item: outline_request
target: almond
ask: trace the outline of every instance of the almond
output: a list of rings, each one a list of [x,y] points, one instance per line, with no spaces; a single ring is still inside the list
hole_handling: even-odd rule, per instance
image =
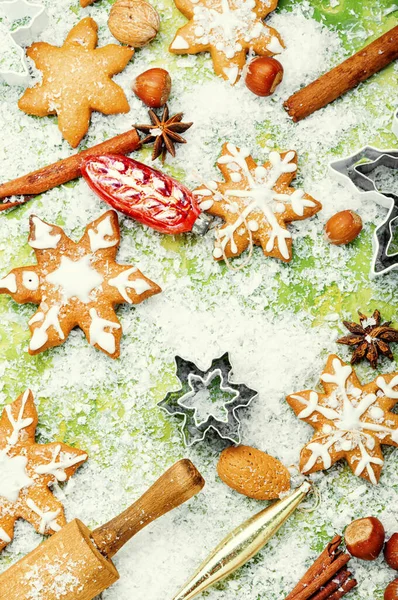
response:
[[[282,492],[287,492],[290,488],[290,476],[286,467],[279,461],[273,457],[257,449],[247,446],[242,445],[235,447],[230,447],[224,450],[220,456],[217,469],[219,476],[229,487],[246,496],[259,500],[269,500],[279,498]]]
[[[362,229],[362,219],[358,214],[351,210],[344,210],[333,215],[328,221],[325,226],[325,236],[328,241],[335,245],[344,245],[349,243],[355,239],[358,236]]]

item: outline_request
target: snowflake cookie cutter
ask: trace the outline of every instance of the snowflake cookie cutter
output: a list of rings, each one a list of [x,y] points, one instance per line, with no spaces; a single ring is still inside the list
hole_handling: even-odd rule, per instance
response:
[[[240,420],[236,413],[237,409],[248,406],[259,393],[244,384],[229,381],[233,370],[228,352],[220,357],[213,360],[209,369],[202,371],[194,363],[177,356],[175,357],[176,369],[176,375],[182,385],[179,390],[167,393],[165,397],[158,405],[170,415],[181,415],[183,419],[181,430],[185,445],[189,447],[198,442],[203,441],[208,431],[212,429],[222,438],[236,444],[240,443],[241,439],[240,430]],[[211,403],[213,409],[204,414],[199,401]]]
[[[31,77],[26,59],[24,47],[31,45],[48,25],[49,21],[45,7],[40,4],[31,3],[26,0],[0,0],[0,19],[3,15],[10,24],[17,21],[27,22],[20,25],[13,31],[9,31],[7,36],[10,42],[10,47],[13,48],[18,56],[18,63],[22,71],[16,71],[11,69],[3,70],[0,63],[0,81],[2,80],[9,85],[22,86],[30,85]]]
[[[385,191],[379,188],[371,174],[378,168],[383,167],[393,170],[398,170],[398,150],[381,150],[367,145],[353,155],[330,163],[330,169],[333,176],[342,184],[349,185],[350,189],[362,199],[369,199],[388,209],[387,218],[375,229],[373,240],[373,258],[371,270],[371,276],[382,275],[398,267],[398,252],[388,254],[394,235],[393,228],[398,217],[398,195],[390,191]]]

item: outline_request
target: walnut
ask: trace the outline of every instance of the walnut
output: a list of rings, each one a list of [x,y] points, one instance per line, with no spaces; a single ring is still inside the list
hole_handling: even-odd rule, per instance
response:
[[[154,39],[159,31],[160,23],[160,19],[158,13],[149,3],[144,0],[117,0],[111,9],[108,21],[109,28],[114,37],[120,42],[133,47],[142,47]]]

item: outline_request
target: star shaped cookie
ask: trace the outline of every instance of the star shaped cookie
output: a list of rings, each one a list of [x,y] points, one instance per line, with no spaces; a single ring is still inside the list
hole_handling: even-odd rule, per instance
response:
[[[253,244],[262,246],[264,254],[288,262],[292,259],[292,237],[285,224],[297,220],[301,220],[311,217],[323,207],[320,203],[301,190],[289,186],[297,171],[297,155],[293,150],[284,153],[270,152],[269,161],[262,166],[256,164],[247,149],[240,149],[231,143],[225,143],[217,163],[226,182],[209,181],[192,192],[198,197],[201,209],[224,220],[226,224],[216,231],[216,240],[213,255],[216,260],[220,260],[238,256]]]
[[[161,291],[160,287],[144,276],[135,266],[116,264],[116,256],[120,240],[120,231],[116,211],[109,211],[88,225],[81,240],[77,244],[69,238],[60,227],[46,223],[36,216],[31,216],[29,243],[36,255],[37,265],[13,269],[7,276],[0,280],[0,293],[10,294],[17,303],[32,303],[41,305],[29,322],[32,336],[29,347],[29,354],[36,354],[63,343],[73,328],[79,326],[84,332],[89,343],[114,358],[119,357],[122,329],[113,307],[122,303],[136,304]]]
[[[246,61],[246,56],[249,51],[264,56],[272,56],[283,51],[283,42],[277,31],[264,24],[263,19],[276,8],[279,0],[175,0],[176,7],[190,20],[187,24],[179,29],[169,48],[170,52],[178,54],[195,54],[206,51],[210,51],[216,74],[234,84],[239,78]]]
[[[32,392],[28,389],[18,399],[4,408],[0,421],[0,551],[13,540],[15,520],[21,518],[31,523],[40,534],[53,534],[61,529],[66,523],[63,505],[51,492],[49,488],[59,482],[66,482],[88,458],[86,453],[59,442],[44,444],[35,444],[35,434],[38,421],[38,417]]]
[[[346,364],[336,355],[331,355],[321,376],[321,381],[324,392],[320,393],[312,390],[308,390],[287,396],[287,401],[299,418],[312,426],[315,430],[313,438],[302,450],[300,460],[300,470],[304,473],[310,473],[328,468],[340,459],[345,458],[356,476],[360,476],[374,484],[378,484],[384,460],[381,448],[381,444],[398,446],[398,416],[390,411],[398,401],[398,373],[379,376],[368,384],[362,386],[352,367]]]
[[[58,115],[58,126],[63,136],[73,148],[77,146],[88,130],[92,111],[98,111],[106,114],[127,113],[130,109],[125,95],[121,87],[112,81],[113,76],[123,70],[133,55],[134,50],[128,47],[112,44],[96,49],[98,39],[96,22],[88,17],[82,20],[71,30],[62,46],[58,47],[42,42],[35,43],[27,49],[27,56],[33,60],[36,66],[43,74],[42,82],[26,90],[18,103],[19,108],[28,114],[41,117],[54,114]]]

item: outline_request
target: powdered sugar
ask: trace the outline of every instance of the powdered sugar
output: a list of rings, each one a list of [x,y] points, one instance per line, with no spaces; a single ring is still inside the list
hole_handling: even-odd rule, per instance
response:
[[[140,533],[115,559],[122,579],[102,595],[104,600],[168,599],[225,533],[264,505],[237,495],[218,480],[215,467],[223,444],[215,437],[187,451],[182,445],[178,423],[155,406],[168,390],[178,386],[172,367],[175,353],[206,367],[227,349],[235,366],[234,377],[261,392],[248,409],[241,411],[243,443],[261,448],[289,465],[297,464],[300,449],[310,437],[312,428],[297,421],[284,399],[286,394],[316,385],[327,354],[336,351],[345,359],[350,353],[334,343],[342,317],[351,318],[358,307],[365,312],[382,305],[384,318],[395,318],[397,273],[373,281],[369,280],[371,227],[385,217],[384,209],[360,201],[328,177],[327,162],[367,143],[389,147],[397,143],[389,131],[396,94],[393,68],[295,126],[280,105],[291,93],[340,61],[351,50],[364,44],[365,34],[375,33],[377,23],[353,18],[345,33],[354,43],[345,50],[338,34],[316,22],[309,1],[295,3],[293,12],[275,12],[266,23],[278,30],[288,46],[278,59],[284,64],[285,78],[272,98],[255,98],[241,81],[234,87],[214,76],[209,55],[177,57],[164,51],[174,35],[179,14],[168,0],[156,2],[163,18],[159,40],[136,53],[126,70],[114,79],[126,90],[132,111],[126,115],[106,116],[95,113],[85,144],[90,146],[148,119],[145,106],[129,91],[134,76],[157,63],[170,70],[173,80],[170,109],[195,122],[173,160],[168,157],[164,169],[192,188],[218,177],[216,162],[224,139],[240,147],[250,147],[257,162],[266,161],[270,150],[296,150],[300,158],[297,184],[324,204],[318,217],[291,226],[295,251],[290,265],[266,259],[256,247],[250,267],[233,274],[212,259],[213,231],[202,237],[166,237],[122,217],[122,240],[117,262],[135,265],[163,287],[163,293],[136,307],[123,306],[118,309],[124,332],[120,360],[113,361],[87,345],[80,330],[72,332],[67,344],[37,357],[25,357],[29,336],[26,324],[34,309],[18,305],[5,296],[0,296],[1,402],[17,397],[25,387],[32,386],[41,405],[39,431],[43,442],[61,439],[87,450],[90,460],[74,477],[75,485],[63,489],[68,520],[79,516],[90,528],[104,522],[133,502],[174,460],[188,455],[206,477],[207,487],[198,497]],[[253,599],[282,600],[331,535],[342,530],[352,518],[374,514],[381,517],[389,534],[398,529],[396,451],[391,450],[378,487],[365,486],[341,464],[315,477],[323,501],[314,515],[295,515],[259,556],[234,577],[208,595],[209,600]],[[77,240],[87,224],[106,209],[82,179],[49,192],[8,216],[0,215],[0,279],[13,267],[33,262],[27,241],[29,213],[61,226]],[[71,154],[71,149],[61,138],[54,118],[34,119],[16,109],[19,90],[0,85],[0,155],[3,177],[12,178]],[[99,2],[84,11],[64,0],[47,1],[51,24],[41,39],[57,45],[81,16],[92,15],[100,26],[100,45],[115,42],[106,26],[109,6]],[[349,207],[359,212],[366,226],[354,245],[337,248],[325,244],[321,226],[332,213]],[[361,588],[352,599],[374,600],[394,575],[385,566],[352,562]],[[41,539],[28,524],[18,522],[14,541],[0,558],[1,569],[37,545]],[[366,365],[357,370],[362,381],[369,381],[375,376]],[[134,154],[134,158],[150,163],[150,148]],[[58,582],[61,596],[74,582]],[[381,363],[383,371],[397,370],[396,363]],[[43,600],[33,586],[32,600]],[[325,319],[338,313],[338,320]]]

